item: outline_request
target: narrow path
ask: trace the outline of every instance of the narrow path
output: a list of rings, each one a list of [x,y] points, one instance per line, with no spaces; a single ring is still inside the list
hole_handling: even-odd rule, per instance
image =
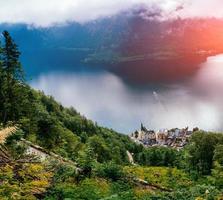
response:
[[[129,162],[134,165],[135,165],[134,160],[134,159],[131,153],[127,150],[126,152],[128,157]]]

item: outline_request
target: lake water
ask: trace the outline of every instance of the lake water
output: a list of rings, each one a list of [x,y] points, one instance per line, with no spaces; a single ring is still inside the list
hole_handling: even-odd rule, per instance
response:
[[[145,124],[148,128],[155,129],[179,127],[179,128],[189,126],[190,128],[197,127],[207,130],[214,130],[219,131],[223,129],[223,55],[218,55],[213,57],[209,57],[205,63],[201,64],[200,70],[191,77],[186,80],[179,81],[175,83],[159,85],[150,85],[147,87],[141,88],[130,86],[115,75],[106,71],[83,70],[73,71],[49,71],[39,75],[31,81],[31,85],[35,88],[42,90],[47,94],[52,95],[65,106],[73,106],[80,112],[87,117],[97,122],[102,125],[112,128],[123,133],[129,133],[139,128],[141,122]]]

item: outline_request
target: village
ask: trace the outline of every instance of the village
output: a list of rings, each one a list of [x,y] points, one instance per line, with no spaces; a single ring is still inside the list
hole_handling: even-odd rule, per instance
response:
[[[188,143],[189,139],[193,132],[194,132],[200,129],[197,128],[193,128],[195,129],[191,130],[190,131],[188,127],[180,129],[178,128],[174,128],[169,130],[167,129],[163,129],[156,132],[153,130],[148,130],[142,123],[141,125],[141,129],[136,131],[129,136],[133,141],[146,147],[157,146],[169,147],[177,149],[181,149]]]

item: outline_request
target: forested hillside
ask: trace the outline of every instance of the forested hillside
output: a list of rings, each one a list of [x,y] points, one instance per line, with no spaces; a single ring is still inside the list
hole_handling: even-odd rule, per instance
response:
[[[126,150],[133,150],[135,145],[130,141],[128,137],[120,134],[112,130],[101,127],[82,116],[73,108],[65,108],[54,100],[53,97],[47,96],[42,92],[33,90],[26,84],[23,70],[19,60],[20,53],[16,45],[7,31],[3,33],[5,39],[4,44],[1,49],[0,82],[1,91],[0,95],[0,120],[4,126],[11,122],[18,125],[21,129],[24,137],[33,142],[38,144],[47,149],[55,152],[65,157],[76,160],[78,152],[84,149],[89,145],[94,147],[94,151],[98,156],[98,161],[101,162],[110,160],[114,160],[118,163],[126,163],[127,161]]]
[[[19,61],[20,53],[17,46],[7,31],[4,31],[0,47],[0,119],[1,125],[0,138],[0,199],[40,199],[55,200],[66,199],[79,200],[83,199],[88,200],[110,199],[115,200],[137,200],[142,199],[146,200],[161,199],[166,200],[223,199],[223,133],[209,133],[202,131],[195,132],[186,148],[180,151],[162,147],[145,148],[134,143],[126,136],[109,129],[100,126],[81,115],[73,108],[65,108],[51,97],[33,89],[26,83],[23,69]],[[27,154],[27,147],[23,141],[41,146],[46,154],[55,155],[53,159],[50,157],[43,160],[33,155]],[[135,163],[129,163],[127,151],[133,154]]]

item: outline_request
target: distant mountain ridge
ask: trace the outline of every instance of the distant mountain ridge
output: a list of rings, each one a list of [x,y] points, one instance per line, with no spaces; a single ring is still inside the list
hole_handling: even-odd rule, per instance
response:
[[[33,70],[31,74],[39,73],[47,65],[57,69],[63,68],[71,70],[75,70],[77,63],[90,66],[94,65],[117,74],[122,78],[137,83],[146,83],[152,81],[163,81],[174,80],[187,76],[196,71],[199,64],[205,61],[208,56],[215,55],[223,52],[223,20],[219,19],[178,19],[165,21],[151,20],[147,20],[143,19],[137,15],[130,15],[125,13],[115,16],[86,23],[87,24],[70,23],[66,25],[46,28],[31,28],[23,24],[14,25],[0,24],[0,31],[6,29],[10,31],[23,52],[22,60],[27,72],[31,71],[27,66],[32,66]]]

